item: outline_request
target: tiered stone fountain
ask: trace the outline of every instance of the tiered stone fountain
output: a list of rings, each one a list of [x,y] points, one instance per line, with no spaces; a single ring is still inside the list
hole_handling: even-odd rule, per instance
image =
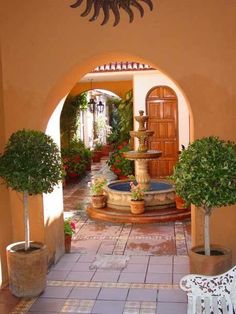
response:
[[[138,223],[157,222],[167,221],[187,218],[191,213],[187,210],[182,211],[176,210],[174,198],[175,196],[175,191],[173,185],[167,180],[151,180],[148,171],[148,161],[158,159],[163,152],[155,150],[148,150],[148,139],[152,136],[154,132],[146,129],[146,124],[148,120],[148,116],[144,116],[144,111],[139,111],[139,116],[134,117],[139,124],[138,130],[130,132],[131,137],[136,137],[139,143],[137,150],[125,152],[123,153],[125,158],[136,161],[135,172],[135,177],[138,183],[146,189],[145,196],[145,213],[140,215],[132,215],[130,212],[130,203],[131,197],[129,180],[120,180],[109,183],[106,189],[107,197],[107,208],[96,210],[89,206],[88,211],[91,217],[104,220],[122,222],[134,222]]]

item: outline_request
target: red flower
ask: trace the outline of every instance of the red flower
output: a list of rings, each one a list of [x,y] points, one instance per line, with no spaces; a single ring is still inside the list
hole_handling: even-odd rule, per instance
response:
[[[75,223],[73,222],[70,223],[72,229],[75,230],[76,228]]]

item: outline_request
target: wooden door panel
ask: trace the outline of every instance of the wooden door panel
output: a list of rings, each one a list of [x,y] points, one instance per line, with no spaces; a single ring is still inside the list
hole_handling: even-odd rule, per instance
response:
[[[162,151],[162,156],[158,159],[154,161],[149,162],[149,172],[151,177],[163,177],[168,176],[171,174],[178,157],[178,131],[177,108],[177,99],[175,94],[173,90],[168,87],[157,87],[149,94],[147,98],[146,111],[149,118],[147,127],[150,130],[154,131],[154,135],[150,138],[149,143],[149,148],[153,150],[158,150]]]
[[[150,147],[151,150],[158,150],[163,151],[163,143],[159,141],[160,142],[156,141],[152,141]]]
[[[163,118],[166,119],[171,119],[175,118],[173,116],[173,103],[169,102],[168,103],[164,103],[163,106]]]
[[[164,97],[160,94],[164,92],[160,89],[153,89],[149,95],[150,99],[153,97],[156,98],[161,98]]]
[[[162,94],[163,98],[170,98],[175,99],[176,97],[172,90],[168,87],[163,87],[162,90],[163,90]]]
[[[172,122],[168,122],[167,125],[167,138],[176,138],[176,133],[175,124]]]
[[[167,123],[161,123],[161,121],[158,125],[159,132],[158,133],[158,137],[164,139],[162,138],[166,138],[168,133],[168,127]]]
[[[171,141],[173,142],[167,142],[167,140],[164,144],[164,154],[165,152],[164,156],[167,157],[173,158],[172,157],[174,154],[175,156],[176,147],[175,142]]]
[[[150,130],[154,131],[154,133],[152,137],[150,138],[150,142],[156,139],[156,138],[160,138],[159,125],[157,122],[158,121],[151,121],[151,122],[148,127]]]
[[[163,118],[166,119],[173,119],[174,121],[175,117],[175,110],[176,104],[173,102],[167,102],[163,104]]]
[[[150,101],[149,115],[152,116],[153,116],[160,119],[162,118],[162,113],[163,115],[162,109],[159,103]]]

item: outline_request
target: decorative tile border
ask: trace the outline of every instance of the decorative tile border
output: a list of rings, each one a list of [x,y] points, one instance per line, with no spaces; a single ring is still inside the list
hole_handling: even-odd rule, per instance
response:
[[[91,313],[93,307],[95,302],[95,300],[83,300],[67,299],[64,304],[60,312],[61,313]]]
[[[179,286],[176,284],[143,284],[121,283],[99,282],[87,282],[65,281],[47,281],[47,287],[73,287],[94,288],[129,289],[152,289],[156,290],[171,289],[179,289]],[[96,300],[79,300],[67,298],[65,301],[60,313],[91,313]],[[155,314],[156,310],[157,302],[141,301],[126,301],[124,309],[123,314]],[[28,312],[33,304],[38,298],[34,298],[29,300],[21,300],[10,314],[24,314]]]
[[[140,289],[179,289],[179,285],[177,284],[160,284],[130,283],[121,283],[101,282],[93,282],[85,281],[81,282],[75,281],[64,281],[50,280],[48,281],[47,282],[47,286],[51,286],[70,287],[74,287],[99,288],[122,288],[129,289],[133,288]]]
[[[37,299],[38,298],[33,298],[29,300],[22,300],[18,303],[10,314],[22,314],[27,313],[30,308],[32,305]]]

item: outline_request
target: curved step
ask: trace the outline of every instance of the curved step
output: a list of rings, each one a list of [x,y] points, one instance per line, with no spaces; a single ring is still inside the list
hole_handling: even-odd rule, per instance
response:
[[[176,209],[175,207],[163,209],[155,209],[149,210],[139,215],[135,215],[131,213],[109,208],[108,207],[100,209],[94,208],[90,205],[87,208],[87,212],[92,219],[94,219],[112,222],[125,223],[141,223],[139,224],[148,223],[167,222],[171,221],[182,220],[187,219],[191,217],[191,210],[190,208],[182,210]]]

